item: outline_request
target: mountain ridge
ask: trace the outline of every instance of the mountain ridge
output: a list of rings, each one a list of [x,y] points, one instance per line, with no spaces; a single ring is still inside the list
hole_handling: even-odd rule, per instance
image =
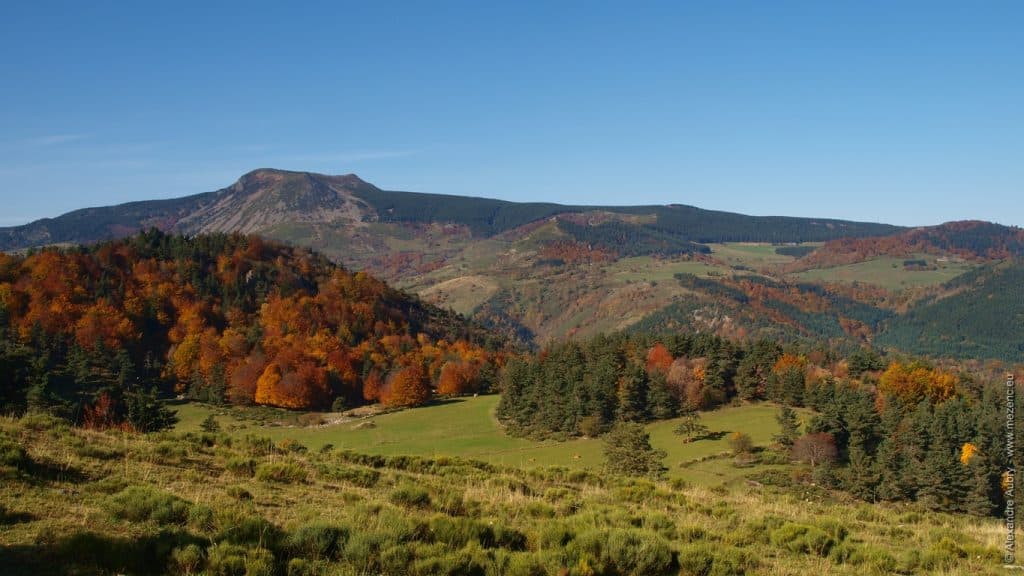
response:
[[[150,227],[189,236],[229,232],[254,234],[312,249],[351,269],[364,270],[435,305],[448,308],[527,343],[543,344],[555,339],[622,330],[677,328],[732,337],[807,338],[863,345],[882,344],[911,352],[978,356],[986,350],[970,343],[991,341],[990,333],[1012,341],[1016,329],[1002,321],[1024,312],[1013,299],[993,299],[994,287],[1007,285],[992,264],[1002,261],[1019,267],[1024,230],[985,222],[958,222],[915,228],[827,219],[743,215],[682,205],[590,206],[514,202],[488,198],[383,190],[353,174],[331,175],[258,168],[221,190],[179,198],[84,209],[19,227],[0,228],[0,252],[54,243],[87,244],[128,235]],[[947,306],[933,304],[958,291],[964,294],[948,302],[978,310],[976,322],[959,317]],[[950,281],[974,270],[989,283],[964,285]],[[993,354],[1013,361],[1021,354],[1013,347],[992,347]],[[926,321],[936,315],[955,320],[955,324]]]
[[[557,214],[598,211],[608,211],[620,214],[656,214],[654,228],[695,241],[711,241],[719,232],[709,232],[694,224],[695,220],[715,220],[731,227],[740,222],[765,231],[758,234],[775,235],[779,241],[806,241],[890,233],[901,228],[885,224],[831,219],[749,215],[705,209],[683,204],[626,206],[585,206],[553,203],[515,202],[484,197],[383,190],[350,173],[336,176],[307,172],[262,168],[243,174],[235,183],[219,190],[164,200],[143,200],[110,206],[89,207],[18,226],[0,227],[0,250],[13,250],[58,243],[86,243],[126,236],[151,226],[165,230],[188,233],[233,231],[266,233],[268,229],[289,219],[307,222],[358,224],[375,221],[406,223],[445,222],[466,225],[475,236],[489,236]],[[811,228],[797,234],[793,228],[805,225]],[[272,212],[271,207],[287,211],[287,215]]]

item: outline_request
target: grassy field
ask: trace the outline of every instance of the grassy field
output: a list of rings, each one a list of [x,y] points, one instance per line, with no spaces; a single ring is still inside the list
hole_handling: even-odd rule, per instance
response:
[[[884,257],[848,265],[810,270],[791,275],[792,278],[803,280],[848,283],[857,282],[876,285],[892,290],[941,284],[956,277],[972,268],[971,264],[952,262],[936,263],[934,256],[919,255],[914,257],[926,260],[930,264],[936,264],[937,268],[933,270],[909,270],[904,267],[902,258]]]
[[[648,256],[640,256],[620,259],[608,265],[606,269],[611,281],[620,283],[627,282],[662,281],[675,282],[674,275],[678,273],[687,273],[702,276],[728,272],[727,268],[712,265],[699,261],[693,261],[663,260]]]
[[[710,244],[712,256],[732,266],[742,265],[754,269],[769,265],[787,263],[796,259],[791,256],[781,255],[775,252],[776,246],[771,244],[757,243],[728,243],[726,244]],[[822,243],[805,243],[804,246],[818,246]]]
[[[603,462],[602,441],[598,439],[579,439],[562,442],[552,441],[540,442],[506,436],[492,416],[499,396],[483,396],[454,400],[443,404],[406,410],[343,423],[317,427],[289,426],[264,426],[232,417],[230,411],[218,411],[202,404],[186,404],[178,407],[178,431],[198,431],[200,422],[211,413],[216,413],[220,425],[237,438],[249,434],[263,435],[278,441],[290,438],[316,451],[328,444],[340,449],[380,455],[455,456],[482,460],[490,463],[525,468],[544,466],[560,466],[574,469],[598,471]],[[695,461],[729,451],[725,437],[684,443],[672,431],[678,422],[670,419],[648,425],[653,445],[666,451],[670,477],[679,477],[698,484],[713,485],[736,480],[756,470],[734,467],[729,457]],[[777,431],[775,416],[778,409],[770,403],[736,407],[728,407],[703,414],[702,420],[712,432],[730,433],[738,430],[749,434],[756,445],[766,446]]]
[[[229,434],[161,433],[145,435],[77,429],[51,417],[31,415],[21,419],[0,416],[0,574],[42,576],[72,574],[151,574],[372,576],[377,574],[507,576],[625,576],[744,575],[1001,574],[1002,524],[997,520],[928,512],[909,506],[865,504],[781,474],[755,484],[742,482],[712,487],[684,482],[636,479],[558,468],[524,470],[450,458],[366,456],[333,450],[306,450],[291,442],[270,443],[244,437],[245,421],[221,417],[224,426],[242,426]],[[414,442],[416,434],[432,436],[419,442],[419,450],[435,449],[434,426],[457,434],[449,448],[471,453],[500,441],[480,423],[494,400],[485,398],[378,417],[380,433],[388,424]],[[769,406],[718,411],[708,416],[710,426],[746,424],[764,437]],[[207,414],[196,405],[181,406],[181,428],[196,428]],[[351,431],[307,430],[307,440],[354,440]],[[656,426],[651,430],[658,443],[666,431]],[[686,450],[714,451],[717,447],[698,445]],[[444,421],[462,412],[464,421]],[[401,451],[386,443],[377,449]]]

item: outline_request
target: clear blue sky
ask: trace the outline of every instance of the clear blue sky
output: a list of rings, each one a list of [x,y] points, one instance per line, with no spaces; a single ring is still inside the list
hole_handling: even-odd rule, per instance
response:
[[[970,218],[1024,225],[1024,2],[833,1],[575,2],[475,2],[262,3],[258,2],[7,2],[0,23],[0,225],[11,225],[81,207],[214,191],[256,166],[359,175],[383,188],[589,204],[683,203],[745,213],[839,217],[915,225]]]

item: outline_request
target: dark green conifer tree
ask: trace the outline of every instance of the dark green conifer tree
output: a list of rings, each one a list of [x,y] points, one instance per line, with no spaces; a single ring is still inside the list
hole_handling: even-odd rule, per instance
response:
[[[618,397],[617,420],[625,422],[642,422],[648,419],[647,407],[648,403],[648,384],[646,374],[643,367],[636,362],[631,362],[625,367],[625,372],[619,382]]]
[[[787,406],[782,406],[776,416],[776,420],[781,431],[773,437],[773,440],[783,447],[788,448],[792,446],[795,441],[800,435],[799,424],[796,412],[791,408]]]
[[[605,437],[605,444],[604,449],[606,470],[610,473],[637,476],[660,477],[668,470],[663,463],[666,453],[662,450],[655,449],[651,446],[649,435],[641,424],[630,422],[619,422]]]

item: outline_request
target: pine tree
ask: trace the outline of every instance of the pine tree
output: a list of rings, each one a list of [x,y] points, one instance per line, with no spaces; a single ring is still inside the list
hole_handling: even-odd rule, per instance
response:
[[[926,507],[938,511],[960,511],[962,502],[967,492],[965,472],[957,460],[956,453],[948,449],[944,442],[937,442],[928,451],[918,475],[918,481],[917,500]]]
[[[781,348],[776,342],[765,340],[759,340],[752,345],[737,366],[735,381],[737,392],[740,398],[748,400],[762,399],[766,397],[766,390],[769,375],[774,364],[781,354]]]
[[[999,469],[991,466],[991,462],[983,456],[977,456],[966,464],[968,469],[967,478],[967,491],[964,497],[963,508],[966,513],[982,516],[991,516],[996,509],[996,505],[1001,498],[998,488],[998,474],[992,474]]]
[[[666,381],[666,376],[663,371],[655,370],[650,373],[649,380],[647,403],[647,412],[652,417],[656,419],[668,419],[674,417],[677,412],[677,404],[675,400],[669,392]]]
[[[660,477],[668,470],[663,463],[666,453],[662,450],[655,449],[651,446],[649,435],[641,424],[626,422],[620,422],[605,437],[605,444],[604,449],[606,470],[610,473],[637,476]]]
[[[909,469],[910,461],[908,454],[911,441],[907,433],[909,423],[904,421],[900,408],[896,403],[887,402],[881,415],[880,428],[881,441],[876,449],[875,468],[879,478],[876,494],[879,499],[890,501],[898,501],[912,498],[914,493],[913,483],[914,479]]]
[[[619,383],[617,419],[623,422],[641,422],[648,420],[647,407],[648,385],[645,372],[642,366],[632,361],[626,368],[626,371]]]
[[[881,475],[878,471],[875,460],[864,451],[858,443],[851,446],[849,453],[849,466],[847,467],[844,485],[845,489],[858,498],[871,502],[876,500],[878,487],[881,482]]]
[[[799,425],[796,412],[791,408],[784,405],[776,416],[776,422],[779,424],[780,432],[772,438],[773,440],[782,446],[787,448],[792,446],[796,439],[800,436]]]
[[[143,432],[156,431],[171,427],[177,420],[176,414],[157,399],[157,390],[153,388],[148,391],[138,390],[130,391],[125,395],[126,413],[126,420],[136,431]]]

